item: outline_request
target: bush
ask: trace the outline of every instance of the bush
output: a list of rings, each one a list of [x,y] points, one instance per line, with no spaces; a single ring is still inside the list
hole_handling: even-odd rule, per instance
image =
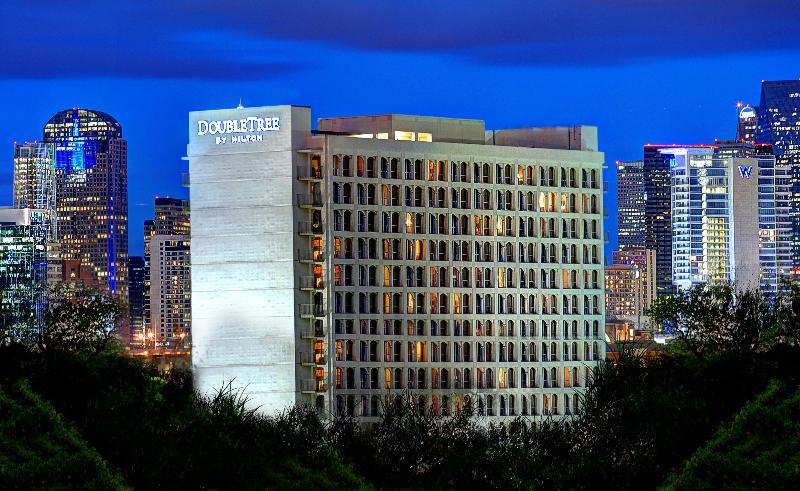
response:
[[[710,441],[694,452],[678,472],[672,475],[666,484],[667,488],[680,490],[709,489],[779,489],[786,488],[800,479],[800,392],[796,385],[774,380],[764,392],[744,406],[729,423],[724,424]]]
[[[36,395],[24,381],[19,381],[12,385],[0,388],[0,487],[10,486],[21,489],[119,489],[125,486],[124,481],[95,450],[84,441],[78,433],[51,406]]]

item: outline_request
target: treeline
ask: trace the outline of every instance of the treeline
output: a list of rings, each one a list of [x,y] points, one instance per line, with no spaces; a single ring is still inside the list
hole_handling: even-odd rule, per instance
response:
[[[30,428],[38,419],[17,417],[15,425],[0,425],[0,488],[93,487],[263,489],[386,488],[585,489],[644,489],[662,486],[675,489],[789,487],[800,477],[797,388],[800,384],[800,351],[790,334],[800,306],[794,291],[778,301],[759,296],[751,303],[727,287],[689,293],[660,303],[652,311],[659,322],[686,326],[676,341],[651,358],[635,347],[623,347],[618,362],[599,365],[584,400],[582,415],[561,421],[545,419],[534,424],[521,418],[496,426],[466,413],[443,419],[398,403],[387,409],[380,422],[368,428],[351,419],[323,419],[307,408],[296,408],[276,417],[263,417],[246,408],[245,396],[230,385],[211,398],[200,397],[192,390],[190,374],[182,372],[159,373],[155,367],[120,355],[97,334],[94,342],[70,345],[70,335],[44,351],[35,345],[8,343],[0,349],[0,419],[34,406],[50,415],[45,426]],[[46,457],[64,451],[80,460],[82,472],[66,473],[60,460]],[[43,435],[37,445],[19,446],[20,434]],[[739,336],[752,331],[746,343]]]

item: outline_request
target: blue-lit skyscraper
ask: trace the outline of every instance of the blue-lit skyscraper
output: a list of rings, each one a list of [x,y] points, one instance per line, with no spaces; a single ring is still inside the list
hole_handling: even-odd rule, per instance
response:
[[[53,116],[44,127],[44,142],[53,144],[55,153],[56,195],[61,257],[65,260],[78,260],[95,275],[104,290],[127,299],[128,240],[127,177],[127,143],[122,137],[122,126],[111,116],[99,111],[75,108],[62,111]]]
[[[776,160],[776,167],[785,167],[790,170],[791,190],[791,201],[790,212],[792,227],[792,261],[795,274],[800,268],[800,80],[788,80],[784,81],[763,81],[762,86],[760,104],[758,108],[758,118],[759,128],[757,139],[758,143],[771,144]]]

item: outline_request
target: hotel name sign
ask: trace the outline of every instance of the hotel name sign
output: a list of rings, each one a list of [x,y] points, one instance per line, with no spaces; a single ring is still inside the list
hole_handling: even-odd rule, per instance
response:
[[[258,117],[249,117],[240,119],[222,120],[198,120],[197,136],[211,135],[215,135],[215,144],[244,143],[263,141],[263,133],[270,131],[280,131],[280,117]]]

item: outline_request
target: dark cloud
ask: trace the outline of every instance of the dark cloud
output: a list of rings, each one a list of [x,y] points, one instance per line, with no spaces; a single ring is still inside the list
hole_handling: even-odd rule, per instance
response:
[[[277,78],[310,65],[315,55],[313,47],[297,48],[298,43],[311,43],[364,51],[440,53],[489,64],[599,66],[654,59],[800,49],[800,13],[795,0],[547,0],[469,0],[451,1],[437,0],[393,2],[368,0],[264,1],[252,0],[230,1],[193,0],[117,2],[87,0],[80,2],[11,0],[0,20],[0,76],[19,78],[65,78],[91,76],[216,79]]]
[[[109,77],[132,78],[156,78],[227,80],[239,80],[276,78],[305,68],[310,64],[293,58],[279,49],[265,51],[262,44],[244,50],[238,45],[242,42],[225,32],[205,33],[202,37],[195,34],[196,27],[186,20],[185,8],[153,2],[102,2],[87,1],[73,4],[64,2],[40,3],[27,2],[6,6],[0,21],[0,77],[22,79]]]
[[[583,0],[411,0],[392,2],[367,0],[263,3],[257,0],[238,2],[239,8],[251,14],[238,16],[235,10],[221,10],[211,24],[224,25],[262,38],[316,41],[370,51],[410,51],[447,53],[497,64],[604,65],[661,57],[685,57],[800,48],[800,38],[797,34],[800,17],[797,0]],[[205,0],[193,5],[189,16],[194,22],[209,25],[210,12],[216,11],[217,2]]]

